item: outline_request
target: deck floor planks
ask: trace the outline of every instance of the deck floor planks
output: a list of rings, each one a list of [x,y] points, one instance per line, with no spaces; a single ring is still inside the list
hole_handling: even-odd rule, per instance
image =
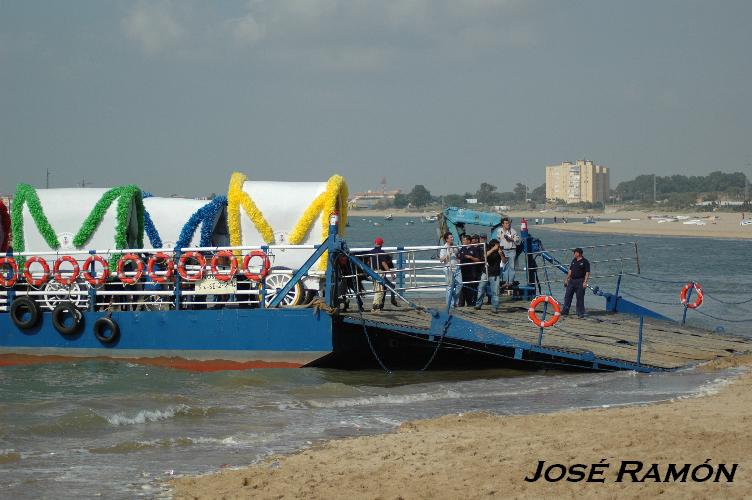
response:
[[[631,315],[593,311],[583,320],[572,317],[562,318],[555,326],[544,331],[542,347],[576,353],[592,352],[596,357],[632,362],[636,362],[639,333],[639,318]],[[734,352],[752,351],[752,340],[728,335],[720,335],[710,331],[663,321],[645,318],[643,328],[642,363],[662,368],[675,368],[730,355]],[[527,318],[527,307],[519,303],[503,304],[500,314],[492,314],[488,305],[479,311],[470,307],[453,309],[452,313],[456,316],[527,343],[537,344],[539,331]],[[396,308],[387,305],[384,310],[375,312],[368,311],[361,313],[364,320],[399,327],[428,330],[431,322],[430,314],[406,307]],[[443,310],[442,300],[419,301],[425,306]],[[362,316],[357,312],[348,312],[347,316],[357,321]]]

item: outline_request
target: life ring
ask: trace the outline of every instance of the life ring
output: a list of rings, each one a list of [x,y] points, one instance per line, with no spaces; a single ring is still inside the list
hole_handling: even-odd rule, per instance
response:
[[[5,256],[7,257],[0,257],[0,286],[7,288],[13,287],[17,280],[19,271],[18,266],[14,258]],[[11,278],[6,278],[6,273],[1,269],[5,266],[9,266],[13,274]]]
[[[560,305],[553,296],[543,295],[535,298],[531,301],[528,311],[528,317],[537,327],[546,328],[553,326],[559,319],[561,315],[561,310]],[[546,321],[543,321],[537,316],[535,307],[544,302],[550,304],[553,308],[554,312],[552,318]]]
[[[132,285],[138,282],[143,275],[144,263],[138,255],[131,253],[123,255],[119,260],[117,267],[117,276],[123,284]],[[127,262],[135,262],[136,266],[136,272],[134,276],[127,276],[124,267]]]
[[[120,333],[120,329],[118,324],[115,320],[108,316],[104,316],[99,318],[94,322],[93,329],[94,334],[97,339],[104,344],[113,344],[119,339]],[[109,330],[109,336],[104,333]]]
[[[151,256],[148,262],[147,271],[148,275],[153,282],[158,283],[165,283],[172,278],[174,271],[174,264],[171,257],[167,254],[162,252],[158,252]],[[163,274],[158,274],[158,272],[154,270],[155,265],[160,261],[164,261],[166,268]]]
[[[84,319],[83,315],[72,302],[64,301],[57,305],[52,312],[52,320],[54,328],[63,336],[70,336],[78,333],[83,325]],[[73,319],[73,324],[69,326],[66,326],[65,321],[65,315],[70,315]]]
[[[56,282],[63,286],[67,286],[76,281],[80,273],[79,263],[71,256],[67,255],[58,258],[53,265],[53,276]],[[64,277],[60,271],[60,267],[63,262],[69,262],[73,267],[71,276]]]
[[[10,315],[13,322],[19,329],[26,330],[33,328],[39,323],[42,315],[41,308],[34,300],[27,296],[20,296],[13,301],[10,308]]]
[[[691,309],[696,309],[702,304],[703,300],[703,290],[700,284],[696,282],[690,282],[685,285],[682,290],[680,295],[682,304]],[[687,295],[690,289],[696,290],[697,296],[694,302],[688,303],[687,299]]]
[[[93,286],[99,286],[105,283],[110,274],[108,262],[101,256],[94,254],[87,258],[87,259],[84,263],[81,274],[88,283]],[[102,272],[96,277],[91,273],[90,268],[93,270],[93,263],[98,262],[103,268]]]
[[[269,258],[262,250],[253,250],[244,257],[242,268],[243,274],[251,281],[259,282],[268,275],[271,265]],[[262,269],[260,273],[253,273],[248,268],[250,261],[253,257],[260,257],[263,261]]]
[[[25,280],[32,286],[37,287],[41,287],[49,278],[50,267],[44,258],[37,256],[31,256],[26,262],[24,266],[24,271],[23,275]],[[44,273],[42,277],[35,279],[30,271],[31,264],[38,263],[42,266]]]
[[[204,269],[206,265],[206,258],[198,252],[190,251],[181,255],[178,266],[178,272],[181,277],[182,278],[187,281],[197,281],[203,278]],[[201,268],[193,273],[189,273],[186,268],[186,264],[190,259],[196,260]]]
[[[231,251],[227,250],[220,250],[212,257],[211,266],[211,270],[213,277],[219,281],[226,282],[231,280],[235,275],[237,271],[237,259]],[[219,258],[230,258],[230,268],[229,273],[220,272],[217,267],[219,263]]]

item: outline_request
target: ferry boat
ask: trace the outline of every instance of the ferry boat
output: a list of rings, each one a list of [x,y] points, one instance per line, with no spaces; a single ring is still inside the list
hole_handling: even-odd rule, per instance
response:
[[[524,228],[522,232],[524,283],[515,288],[498,316],[470,308],[459,310],[446,302],[446,264],[436,261],[439,245],[387,248],[395,267],[387,274],[375,272],[366,249],[350,249],[343,236],[347,218],[346,185],[339,175],[324,183],[254,183],[234,173],[225,199],[187,202],[152,199],[133,186],[96,191],[37,190],[19,185],[10,214],[1,206],[0,301],[0,365],[101,357],[197,370],[316,366],[350,368],[458,369],[483,367],[552,368],[653,371],[675,369],[691,363],[751,349],[749,340],[680,325],[619,295],[592,288],[606,307],[589,322],[575,322],[576,336],[566,335],[552,326],[561,320],[558,303],[550,296],[551,274],[563,278],[569,250],[549,251]],[[608,265],[639,266],[636,244],[609,245]],[[380,288],[394,294],[395,305],[371,311],[357,306],[366,298],[369,302]]]

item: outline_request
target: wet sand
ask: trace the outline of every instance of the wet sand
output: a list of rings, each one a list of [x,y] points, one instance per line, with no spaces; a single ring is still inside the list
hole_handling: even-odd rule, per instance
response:
[[[259,464],[239,470],[227,470],[212,475],[178,478],[170,482],[177,499],[242,498],[372,499],[571,498],[649,498],[661,495],[667,498],[748,498],[752,481],[752,431],[752,374],[745,373],[715,394],[651,405],[522,416],[498,416],[482,413],[446,416],[429,420],[404,423],[395,432],[378,436],[335,440],[292,455],[271,457]],[[715,471],[718,464],[739,464],[732,482],[639,482],[615,480],[622,460],[642,461],[645,465],[638,479],[656,462],[664,478],[668,464],[692,464],[690,471],[709,459]],[[610,464],[603,483],[524,481],[534,473],[540,459],[549,464]],[[713,362],[704,369],[752,365],[752,355]]]

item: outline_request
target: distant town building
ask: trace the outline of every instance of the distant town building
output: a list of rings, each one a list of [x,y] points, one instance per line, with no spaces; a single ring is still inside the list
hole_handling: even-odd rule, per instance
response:
[[[546,199],[551,200],[559,199],[571,203],[589,202],[594,203],[599,202],[605,204],[608,198],[609,190],[609,170],[606,166],[597,165],[590,161],[582,159],[574,163],[564,162],[558,165],[546,166]]]
[[[365,192],[359,192],[351,195],[348,201],[348,206],[351,208],[374,208],[381,202],[389,203],[393,202],[396,195],[402,191],[398,189],[399,190],[388,191],[384,190],[380,191],[373,191],[369,190]]]

